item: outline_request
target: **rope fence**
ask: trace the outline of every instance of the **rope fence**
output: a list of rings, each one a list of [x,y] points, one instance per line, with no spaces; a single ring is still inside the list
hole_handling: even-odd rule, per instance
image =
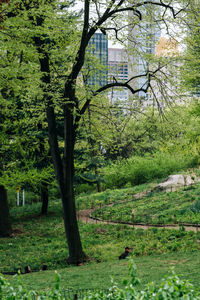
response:
[[[96,224],[100,223],[115,224],[131,226],[144,226],[162,228],[170,228],[174,227],[175,229],[179,227],[180,228],[184,228],[189,230],[189,228],[194,231],[198,232],[200,229],[200,225],[198,222],[197,224],[193,223],[183,223],[179,222],[172,224],[162,223],[162,217],[159,217],[160,222],[158,223],[153,223],[151,217],[144,215],[145,221],[146,222],[138,222],[136,217],[133,214],[131,221],[123,221],[123,215],[122,213],[120,214],[118,219],[113,218],[112,214],[106,216],[106,218],[105,219],[104,212],[104,208],[108,206],[113,206],[121,204],[140,200],[143,198],[147,198],[151,196],[155,193],[157,193],[157,191],[151,190],[147,190],[137,194],[132,195],[132,199],[119,201],[110,202],[110,199],[107,200],[107,203],[101,203],[101,202],[96,205],[93,202],[91,206],[94,210],[100,210],[98,217],[90,215],[85,216],[85,220],[86,224],[91,223],[91,219]],[[180,189],[176,187],[170,187],[167,192],[174,192]],[[190,189],[193,185],[192,183],[191,185],[187,185],[181,186],[185,190]],[[79,221],[79,213],[77,213],[78,219]],[[78,210],[79,212],[79,206],[78,208],[77,206]]]
[[[60,290],[55,292],[55,299],[57,299],[59,293],[59,299],[66,300],[83,300],[85,296],[89,295],[90,293],[94,294],[95,293],[112,294],[112,290],[106,289],[75,289],[69,288],[65,290]],[[39,295],[35,294],[36,295],[31,295],[33,296],[29,299],[36,300],[40,299]],[[54,295],[52,293],[51,298],[52,299],[54,299]],[[42,295],[45,296],[45,294]]]
[[[89,293],[93,293],[97,292],[100,293],[98,292],[110,293],[110,290],[108,289],[68,289],[63,291],[62,292],[62,296],[63,296],[65,300],[75,300],[80,299],[78,300],[85,298],[83,297],[89,294]]]

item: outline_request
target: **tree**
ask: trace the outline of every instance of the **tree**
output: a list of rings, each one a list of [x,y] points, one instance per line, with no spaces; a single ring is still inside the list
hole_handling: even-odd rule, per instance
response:
[[[9,106],[4,100],[6,91],[3,89],[0,90],[2,96],[2,100],[0,104],[0,134],[1,132],[0,139],[0,208],[1,206],[0,215],[0,237],[4,237],[10,235],[12,231],[10,219],[9,215],[9,211],[7,195],[7,191],[4,184],[1,182],[1,178],[4,168],[5,162],[7,161],[10,154],[10,149],[8,149],[5,145],[12,126],[8,126],[9,122],[8,122],[10,115],[10,111],[12,111],[12,107]],[[1,13],[0,15],[0,23],[1,21]]]
[[[174,18],[178,18],[184,7],[176,8],[177,1],[166,2],[159,0],[130,1],[124,0],[112,0],[103,2],[84,0],[84,6],[83,21],[81,24],[81,35],[76,35],[76,26],[68,21],[59,32],[60,36],[56,36],[52,19],[56,22],[64,19],[64,9],[62,14],[52,14],[58,12],[58,7],[61,7],[60,3],[52,0],[39,2],[34,0],[26,1],[21,0],[15,7],[16,11],[21,4],[20,10],[25,12],[25,16],[26,24],[32,32],[28,42],[32,41],[37,53],[37,57],[40,67],[40,91],[41,89],[40,99],[45,105],[48,126],[49,142],[56,176],[60,191],[63,207],[65,230],[68,244],[69,252],[68,262],[75,264],[86,260],[87,258],[83,250],[77,222],[74,195],[74,148],[76,140],[77,131],[81,118],[86,112],[92,100],[97,96],[111,88],[118,87],[127,88],[132,94],[136,94],[140,91],[146,93],[151,87],[151,81],[155,78],[157,73],[162,69],[162,65],[158,65],[153,69],[148,67],[142,75],[134,76],[125,82],[121,82],[115,79],[112,82],[100,87],[87,87],[84,92],[85,96],[81,98],[78,94],[78,83],[81,72],[84,73],[85,57],[89,41],[94,34],[99,29],[105,33],[112,30],[119,39],[120,33],[127,26],[130,19],[126,18],[126,13],[132,12],[132,25],[140,23],[143,17],[143,8],[148,7],[149,9],[160,8],[159,19],[162,23],[167,17],[167,11]],[[56,56],[55,49],[65,48],[59,44],[59,39],[69,39],[69,35],[64,37],[62,30],[64,31],[66,24],[71,31],[70,35],[71,40],[67,47],[69,62],[62,55],[62,65],[65,70],[62,75],[62,79],[59,84],[59,98],[54,95],[55,85],[53,76],[51,71],[56,64],[52,65],[52,56],[56,62]],[[58,137],[58,126],[57,121],[62,110],[64,133],[62,147],[64,142],[64,148],[62,153]],[[137,88],[133,88],[134,84],[131,84],[140,77],[145,78],[145,84]],[[96,11],[94,15],[90,13],[93,8]],[[63,93],[61,97],[61,86],[63,83]],[[77,36],[77,40],[73,39],[75,35]],[[34,83],[32,83],[32,92]]]
[[[8,206],[7,193],[5,187],[2,185],[0,185],[0,204],[1,208],[0,215],[0,237],[3,237],[10,236],[11,232],[12,232],[10,220],[9,215],[9,210]]]
[[[16,47],[15,51],[9,47],[4,47],[3,45],[1,54],[2,59],[1,66],[1,86],[0,90],[1,98],[1,139],[4,141],[0,145],[2,157],[1,160],[1,168],[5,163],[6,159],[10,156],[15,163],[12,162],[12,169],[9,170],[9,164],[4,168],[4,172],[1,172],[1,177],[5,175],[9,176],[9,182],[5,183],[6,187],[11,187],[15,189],[17,185],[27,185],[27,182],[32,178],[24,178],[23,173],[26,169],[31,168],[38,169],[38,173],[43,173],[43,177],[39,174],[40,181],[34,183],[41,186],[41,195],[42,205],[41,214],[47,214],[48,202],[48,179],[44,177],[44,168],[48,168],[51,163],[48,153],[49,149],[47,139],[47,125],[44,120],[45,113],[41,113],[40,118],[35,118],[33,112],[33,107],[30,110],[23,102],[23,93],[19,94],[18,87],[13,83],[13,77],[19,81],[17,83],[20,88],[20,81],[24,81],[23,75],[24,69],[20,74],[19,70],[24,59],[23,50],[18,48],[19,54]],[[5,18],[12,18],[16,12],[10,12],[6,14],[2,6],[1,22],[3,22]],[[18,169],[22,170],[21,174],[18,172],[18,177],[12,180],[13,170],[14,166],[18,170]],[[2,26],[1,30],[3,34],[6,34],[6,29]],[[3,0],[0,3],[8,3],[8,0]],[[11,60],[14,60],[14,65],[10,64]],[[6,81],[11,81],[11,84],[6,83]],[[17,60],[13,59],[17,54]],[[46,172],[50,180],[49,172]],[[1,182],[6,180],[1,178]],[[3,128],[3,119],[5,124]],[[34,101],[32,105],[34,106]]]
[[[10,219],[9,216],[9,209],[8,205],[7,192],[5,187],[0,181],[0,208],[1,206],[0,215],[0,237],[9,236],[11,233],[12,232]],[[4,160],[0,159],[0,177],[1,177],[3,170],[3,161]],[[1,139],[0,140],[0,153],[2,154],[3,151],[2,150],[3,147]],[[2,129],[2,119],[1,117],[0,127],[0,132]],[[2,132],[0,133],[2,134]],[[2,135],[0,136],[2,137]],[[1,116],[1,113],[0,115]]]
[[[76,81],[84,65],[85,54],[89,41],[98,28],[100,28],[105,31],[108,29],[107,21],[109,21],[113,18],[117,17],[117,15],[126,11],[131,11],[135,14],[135,18],[139,21],[142,17],[142,13],[139,9],[146,4],[163,7],[165,9],[169,9],[173,14],[175,18],[177,14],[172,5],[163,3],[162,1],[157,2],[151,1],[147,1],[141,2],[135,1],[131,4],[125,1],[110,1],[105,8],[103,6],[101,13],[100,4],[97,3],[97,19],[93,20],[93,24],[89,23],[90,16],[91,2],[84,0],[84,21],[82,29],[81,41],[77,51],[75,60],[73,63],[71,71],[65,82],[63,102],[64,124],[64,137],[65,145],[63,163],[58,155],[58,147],[55,128],[55,118],[52,106],[47,107],[47,116],[49,128],[49,133],[50,145],[58,181],[60,187],[64,210],[67,237],[69,248],[69,262],[75,263],[79,260],[84,260],[85,256],[82,250],[75,213],[73,185],[74,171],[74,146],[76,138],[76,131],[80,120],[82,116],[87,110],[92,98],[110,88],[119,86],[128,88],[134,95],[140,90],[146,92],[150,85],[151,78],[156,71],[143,74],[144,76],[148,75],[147,88],[139,87],[139,89],[133,89],[130,84],[130,80],[124,83],[118,82],[113,82],[97,89],[87,98],[83,105],[76,95]],[[45,67],[45,63],[41,61],[41,66]],[[119,29],[115,28],[116,33]],[[70,233],[73,228],[73,234]]]
[[[183,78],[183,84],[187,91],[190,90],[193,96],[199,96],[200,94],[200,27],[199,29],[200,19],[199,12],[200,6],[198,2],[196,1],[191,1],[188,12],[187,19],[187,30],[188,28],[186,39],[186,48],[184,60],[184,63],[181,74]]]
[[[8,147],[9,136],[12,131],[12,126],[10,122],[10,118],[12,115],[12,107],[5,102],[7,101],[1,101],[0,108],[1,109],[0,114],[0,134],[1,132],[0,139],[0,204],[1,208],[0,213],[0,237],[3,236],[9,236],[12,232],[10,219],[9,216],[9,211],[7,195],[7,191],[5,185],[2,181],[1,178],[7,164],[10,160],[11,158],[10,156],[12,151],[11,150],[12,146]]]

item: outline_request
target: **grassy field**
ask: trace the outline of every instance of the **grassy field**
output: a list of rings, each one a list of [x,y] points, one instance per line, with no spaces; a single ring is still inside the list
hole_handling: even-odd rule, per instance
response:
[[[169,267],[174,267],[177,274],[182,274],[182,278],[189,279],[192,284],[199,290],[200,272],[199,274],[200,258],[200,252],[183,252],[178,254],[176,253],[172,253],[157,255],[138,257],[134,258],[138,270],[137,272],[141,282],[138,288],[142,288],[146,284],[151,281],[159,282],[169,270]],[[64,290],[71,288],[74,289],[105,289],[111,287],[111,276],[121,287],[123,279],[127,277],[128,271],[128,259],[121,261],[115,259],[111,262],[103,262],[98,264],[94,263],[84,265],[80,267],[70,267],[57,270],[61,277],[60,287]],[[52,270],[28,274],[21,276],[25,287],[29,289],[44,290],[50,289],[54,283],[55,272]],[[16,284],[16,277],[7,276],[12,284]]]
[[[30,265],[32,270],[39,270],[43,264],[47,264],[49,269],[53,269],[62,268],[66,266],[67,249],[63,223],[61,206],[60,202],[52,202],[49,209],[49,214],[45,217],[39,215],[39,204],[30,207],[30,212],[27,206],[23,213],[20,209],[11,211],[14,234],[12,238],[3,238],[0,245],[1,255],[1,259],[0,272],[23,270],[25,266]],[[115,261],[124,249],[125,246],[133,247],[133,255],[140,256],[190,250],[200,250],[200,233],[186,232],[181,228],[178,230],[172,230],[152,228],[147,230],[131,228],[125,225],[114,225],[84,224],[80,222],[79,226],[84,249],[91,259],[92,262],[100,262]]]
[[[193,283],[197,288],[200,277],[198,270],[200,261],[200,232],[187,232],[182,228],[169,230],[165,229],[152,228],[147,230],[130,228],[126,225],[88,224],[79,223],[80,231],[84,250],[91,259],[89,263],[79,267],[66,266],[67,249],[62,216],[62,209],[60,201],[50,201],[48,216],[40,216],[41,203],[37,203],[23,207],[13,208],[11,212],[12,225],[14,232],[12,238],[1,238],[0,243],[0,272],[4,272],[21,270],[23,272],[25,266],[29,265],[31,269],[37,271],[23,276],[24,283],[28,288],[49,289],[54,280],[54,273],[57,269],[61,275],[61,285],[63,289],[74,288],[78,289],[87,288],[107,288],[111,285],[110,279],[112,275],[119,284],[126,275],[128,268],[128,260],[119,261],[118,257],[123,251],[125,246],[133,247],[132,253],[138,268],[138,274],[142,285],[152,280],[159,281],[168,270],[170,266],[175,266],[175,270]],[[181,190],[175,193],[161,194],[150,194],[142,200],[134,200],[134,194],[150,189],[155,186],[156,182],[146,185],[113,191],[109,190],[99,194],[81,195],[77,198],[79,208],[82,209],[113,204],[109,209],[121,207],[120,201],[129,200],[129,202],[122,204],[125,210],[129,204],[137,205],[138,212],[146,209],[145,213],[150,215],[151,209],[147,204],[156,206],[153,216],[160,210],[170,216],[174,216],[174,209],[183,209],[183,206],[189,207],[199,199],[199,184],[187,191]],[[39,272],[43,264],[48,265],[48,271]],[[8,276],[9,280],[13,282],[17,281],[16,277]]]

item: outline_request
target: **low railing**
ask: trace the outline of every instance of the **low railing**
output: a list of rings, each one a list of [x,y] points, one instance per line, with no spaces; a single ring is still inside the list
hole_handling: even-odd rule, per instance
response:
[[[63,299],[68,300],[78,300],[76,299],[80,300],[84,298],[84,296],[85,296],[91,292],[91,293],[100,292],[108,293],[112,292],[108,289],[66,289],[68,290],[63,290],[62,293]]]

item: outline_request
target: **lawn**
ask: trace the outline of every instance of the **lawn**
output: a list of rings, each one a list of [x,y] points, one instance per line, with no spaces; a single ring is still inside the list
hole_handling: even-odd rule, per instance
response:
[[[199,271],[200,253],[200,232],[196,233],[192,231],[186,232],[183,227],[169,230],[165,228],[159,229],[155,227],[147,230],[131,228],[127,225],[95,224],[84,224],[79,221],[79,226],[84,250],[90,258],[90,263],[78,267],[65,265],[68,253],[63,223],[61,201],[50,201],[49,212],[47,216],[40,216],[41,203],[35,203],[31,205],[11,209],[11,219],[14,232],[12,238],[1,238],[0,243],[0,251],[1,259],[0,272],[19,271],[23,272],[25,267],[29,265],[34,272],[23,276],[24,285],[29,288],[45,290],[50,288],[54,281],[55,269],[61,274],[61,285],[63,289],[107,288],[111,285],[110,280],[111,275],[120,284],[127,273],[128,267],[128,260],[119,261],[118,257],[123,251],[125,246],[133,247],[132,254],[138,268],[138,275],[141,280],[141,286],[154,279],[157,283],[167,272],[170,266],[174,266],[177,272],[183,274],[184,278],[189,279],[197,288],[200,278]],[[80,195],[77,199],[80,208],[89,208],[101,205],[104,211],[103,217],[106,216],[106,211],[116,208],[116,212],[124,210],[121,215],[125,218],[135,209],[134,215],[143,215],[139,212],[144,211],[142,220],[145,221],[146,215],[154,216],[161,210],[163,215],[174,216],[174,210],[184,211],[184,207],[191,210],[191,206],[199,200],[199,185],[195,185],[192,189],[180,190],[175,193],[149,193],[145,198],[135,199],[134,194],[149,190],[157,184],[155,183],[113,191],[106,191],[100,194]],[[48,266],[48,271],[39,271],[44,263]],[[16,277],[8,276],[9,280],[16,284]],[[113,209],[113,219],[116,213]],[[182,215],[187,218],[187,213]],[[108,203],[110,206],[105,207]]]
[[[66,267],[67,248],[62,217],[62,211],[60,202],[51,202],[48,216],[39,216],[40,208],[38,203],[31,207],[26,206],[25,211],[20,211],[20,208],[11,211],[14,234],[12,238],[3,238],[0,245],[1,255],[1,259],[0,272],[15,271],[20,270],[23,272],[25,266],[30,265],[33,270],[40,270],[42,265],[46,264],[49,269],[58,269]],[[187,232],[182,228],[176,230],[172,230],[152,228],[147,230],[131,228],[125,225],[112,225],[106,224],[102,225],[96,224],[84,224],[80,222],[79,226],[84,250],[91,259],[92,262],[100,262],[115,261],[124,249],[125,246],[132,247],[134,256],[140,256],[165,253],[200,249],[200,233]]]
[[[199,289],[200,273],[199,274],[200,260],[200,254],[199,250],[194,252],[182,252],[177,255],[177,253],[171,253],[159,255],[136,257],[134,259],[137,266],[137,274],[141,281],[141,282],[137,289],[143,288],[144,285],[151,281],[159,282],[169,270],[169,267],[174,267],[177,274],[182,274],[182,278],[190,280],[198,290]],[[122,287],[122,280],[127,277],[128,271],[128,259],[120,261],[116,259],[111,262],[93,263],[87,264],[80,267],[69,267],[57,270],[61,277],[60,285],[63,290],[72,289],[108,289],[111,285],[111,277]],[[25,287],[29,289],[44,290],[51,289],[54,283],[55,271],[51,270],[23,275],[22,279]],[[16,277],[7,276],[12,284],[16,284]]]

